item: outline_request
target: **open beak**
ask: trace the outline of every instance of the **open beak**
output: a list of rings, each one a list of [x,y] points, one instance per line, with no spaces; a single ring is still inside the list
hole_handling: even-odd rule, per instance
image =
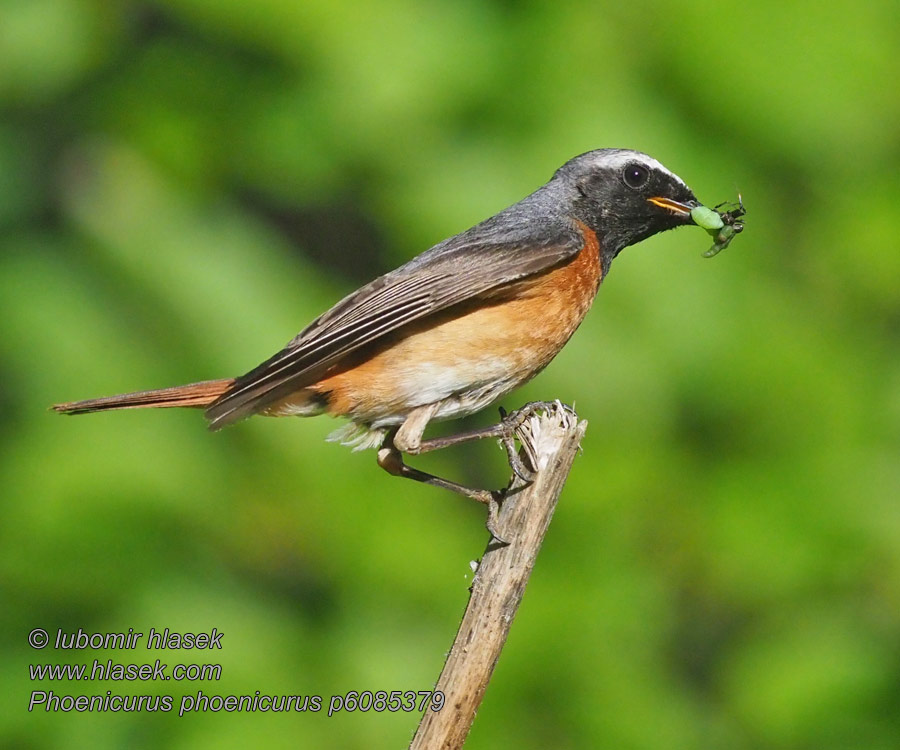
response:
[[[680,216],[689,216],[692,210],[697,204],[692,205],[687,203],[683,203],[664,197],[652,197],[647,199],[647,201]]]

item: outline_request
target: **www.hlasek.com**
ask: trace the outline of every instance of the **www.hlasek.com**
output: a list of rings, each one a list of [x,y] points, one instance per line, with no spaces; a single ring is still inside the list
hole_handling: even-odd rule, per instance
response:
[[[50,690],[33,690],[28,703],[28,712],[130,712],[141,711],[169,713],[176,709],[179,716],[201,712],[322,712],[327,704],[327,717],[343,712],[441,711],[445,696],[439,691],[355,691],[325,697],[320,695],[268,695],[256,689],[253,694],[231,695],[209,695],[200,690],[194,694],[178,696],[167,694],[121,695],[108,690],[101,694],[63,694]],[[29,673],[31,681],[159,681],[194,682],[222,679],[222,664],[176,664],[170,667],[159,659],[152,663],[122,663],[94,658],[91,663],[69,664],[30,664]],[[145,635],[131,629],[126,633],[85,633],[81,629],[71,634],[58,629],[52,642],[56,650],[136,649]],[[150,628],[145,650],[169,650],[222,649],[223,633],[215,629],[208,633],[184,633]],[[28,643],[36,650],[50,645],[50,634],[39,627],[29,632]]]

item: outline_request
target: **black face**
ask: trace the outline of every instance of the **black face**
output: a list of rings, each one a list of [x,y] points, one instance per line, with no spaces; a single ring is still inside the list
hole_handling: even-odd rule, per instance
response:
[[[570,181],[577,192],[575,199],[575,218],[581,220],[597,233],[604,255],[609,258],[615,257],[623,248],[641,241],[661,231],[691,223],[690,209],[698,204],[691,190],[676,176],[650,157],[638,152],[622,150],[599,150],[577,157],[560,169],[557,176]]]

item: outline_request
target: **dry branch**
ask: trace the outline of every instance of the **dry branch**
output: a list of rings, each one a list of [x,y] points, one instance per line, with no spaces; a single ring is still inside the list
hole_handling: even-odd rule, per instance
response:
[[[445,701],[441,711],[426,711],[410,746],[411,750],[452,750],[463,746],[521,600],[538,552],[587,425],[570,410],[558,404],[541,416],[531,416],[518,433],[527,459],[539,471],[534,483],[509,495],[504,501],[500,514],[499,532],[509,546],[500,546],[493,540],[487,547],[472,584],[469,603],[435,689],[444,693]]]

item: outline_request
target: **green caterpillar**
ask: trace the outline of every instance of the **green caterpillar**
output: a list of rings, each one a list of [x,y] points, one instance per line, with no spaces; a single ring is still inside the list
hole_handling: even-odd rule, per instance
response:
[[[731,203],[732,209],[722,212],[717,210],[722,204],[713,209],[700,205],[691,210],[691,217],[694,223],[706,230],[714,239],[714,243],[710,249],[703,253],[703,257],[713,257],[727,247],[735,236],[743,230],[743,222],[737,220],[747,213],[743,206],[742,199],[739,193],[737,205]]]

